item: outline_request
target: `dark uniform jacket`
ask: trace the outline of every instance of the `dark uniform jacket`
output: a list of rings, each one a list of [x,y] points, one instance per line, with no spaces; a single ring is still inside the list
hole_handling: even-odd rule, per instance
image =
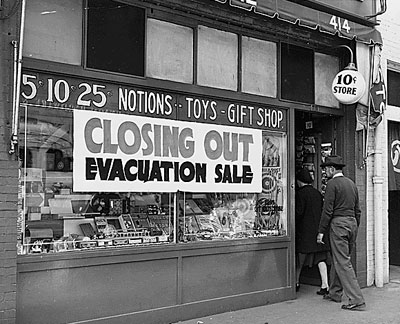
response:
[[[359,197],[357,188],[352,180],[344,176],[338,176],[329,180],[326,188],[324,206],[319,227],[319,233],[327,233],[332,218],[337,217],[354,217],[359,225],[361,212],[359,204]]]
[[[318,228],[320,221],[323,202],[323,198],[320,192],[309,184],[298,189],[296,193],[296,206],[295,210],[296,224],[296,253],[312,253],[324,251],[329,251],[329,246],[328,241],[325,237],[324,239],[325,244],[317,244],[316,240],[318,232]]]

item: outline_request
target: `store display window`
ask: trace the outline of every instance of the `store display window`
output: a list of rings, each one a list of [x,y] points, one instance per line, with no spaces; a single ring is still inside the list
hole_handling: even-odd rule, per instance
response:
[[[82,10],[83,4],[83,0],[44,0],[38,1],[33,0],[26,1],[23,56],[31,58],[51,61],[76,65],[81,65],[82,59],[82,39],[83,30],[82,19],[83,15]]]
[[[47,253],[96,248],[167,243],[172,242],[173,195],[169,193],[145,192],[73,192],[73,160],[72,111],[68,110],[39,108],[22,109],[20,126],[21,138],[19,153],[21,164],[19,217],[18,221],[19,235],[19,253],[24,254]]]
[[[262,193],[217,193],[213,192],[203,193],[189,193],[185,192],[179,195],[179,211],[178,215],[179,227],[178,241],[192,241],[238,239],[268,236],[278,236],[287,235],[287,181],[286,176],[287,172],[286,157],[286,138],[284,134],[263,131],[262,140]]]
[[[80,132],[76,130],[82,122],[74,120],[74,116],[84,116],[69,108],[52,108],[25,105],[21,110],[19,155],[21,167],[18,230],[18,250],[20,254],[34,254],[132,246],[136,247],[153,245],[196,242],[201,241],[239,239],[287,235],[287,193],[286,134],[272,131],[261,131],[257,146],[261,150],[256,154],[263,160],[258,165],[262,170],[253,173],[262,176],[262,192],[239,192],[231,177],[240,177],[239,173],[232,176],[229,172],[236,168],[226,168],[220,179],[226,183],[219,187],[223,192],[214,192],[216,185],[202,185],[206,190],[193,192],[166,189],[162,191],[150,190],[143,191],[146,181],[141,184],[122,183],[122,175],[115,166],[123,156],[123,152],[114,152],[113,167],[106,171],[110,154],[101,152],[96,159],[97,169],[96,177],[108,180],[78,191],[76,174],[83,174],[88,184],[93,170],[76,152],[83,152],[79,146],[86,145],[77,139]],[[150,159],[143,167],[154,166],[148,176],[156,176],[154,169],[160,159],[155,156],[154,161]],[[118,114],[97,113],[107,120],[123,118]],[[99,143],[98,132],[92,129],[93,148]],[[104,137],[104,141],[111,147],[114,139]],[[133,166],[134,171],[146,173],[138,166]],[[87,136],[89,121],[83,131]],[[180,176],[187,180],[186,170]],[[177,178],[171,178],[170,188]],[[129,186],[140,190],[128,191]],[[186,128],[195,124],[185,122]],[[134,175],[129,172],[124,168],[125,175]],[[128,148],[129,141],[126,137],[124,142]],[[94,121],[95,112],[89,112]],[[129,116],[124,116],[124,126]],[[161,186],[156,183],[151,189]],[[229,192],[234,186],[237,191]],[[158,176],[166,174],[162,170]],[[154,119],[156,123],[162,120]],[[173,136],[167,133],[163,136]]]

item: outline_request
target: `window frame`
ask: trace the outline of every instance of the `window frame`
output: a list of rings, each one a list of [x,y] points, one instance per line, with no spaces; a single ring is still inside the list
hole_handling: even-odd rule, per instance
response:
[[[82,47],[82,66],[83,70],[88,71],[94,71],[99,72],[106,73],[110,75],[121,76],[129,76],[137,78],[142,78],[142,79],[146,78],[147,70],[146,72],[147,58],[146,45],[147,41],[146,32],[147,28],[148,10],[147,6],[141,5],[133,4],[127,1],[123,1],[113,0],[112,1],[119,3],[128,5],[139,8],[144,9],[144,41],[143,62],[144,66],[143,67],[143,71],[144,75],[143,76],[126,73],[111,71],[104,70],[96,68],[90,67],[87,65],[88,57],[87,49],[88,47],[88,4],[89,0],[84,0],[83,3],[84,3],[83,24],[83,33],[82,38],[83,42]]]
[[[399,78],[400,76],[400,63],[395,62],[390,60],[387,60],[387,72],[386,76],[387,86],[387,105],[393,107],[400,107],[400,105],[398,106],[393,105],[389,104],[389,71],[395,73],[399,74]]]

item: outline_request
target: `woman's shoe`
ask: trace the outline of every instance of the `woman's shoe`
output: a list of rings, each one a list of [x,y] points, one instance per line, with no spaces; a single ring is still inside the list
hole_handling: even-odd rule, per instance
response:
[[[329,292],[327,288],[320,288],[320,290],[316,292],[319,296],[320,295],[324,296],[329,294]]]

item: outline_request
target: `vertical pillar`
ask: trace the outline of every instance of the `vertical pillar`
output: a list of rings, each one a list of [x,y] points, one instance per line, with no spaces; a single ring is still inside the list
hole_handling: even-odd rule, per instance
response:
[[[377,126],[375,135],[374,170],[373,182],[374,188],[373,187],[374,203],[374,234],[375,258],[374,262],[375,266],[375,285],[378,287],[383,287],[384,282],[383,259],[383,206],[382,200],[383,198],[383,187],[384,179],[382,175],[382,150],[378,149],[380,148],[379,142],[381,138],[381,132],[382,124]]]

